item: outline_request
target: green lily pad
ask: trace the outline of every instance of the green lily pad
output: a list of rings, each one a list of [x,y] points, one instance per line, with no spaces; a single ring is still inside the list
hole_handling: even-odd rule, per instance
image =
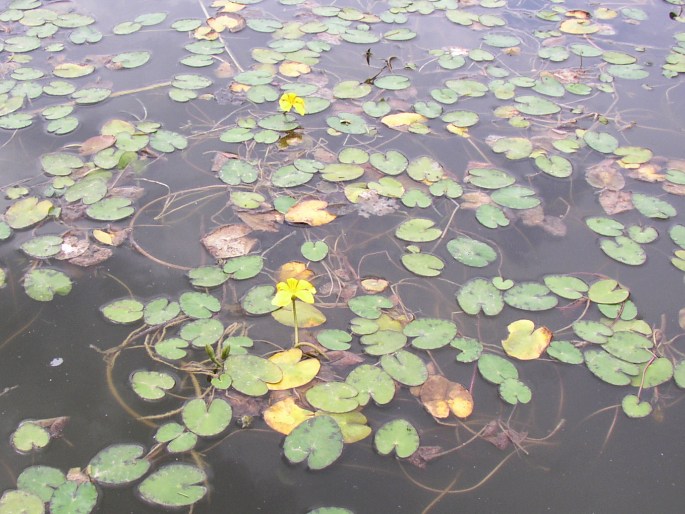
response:
[[[638,375],[640,371],[639,367],[635,364],[629,363],[613,356],[603,350],[589,350],[584,353],[585,361],[589,370],[596,376],[607,383],[614,385],[621,386],[630,384],[632,377]]]
[[[590,131],[586,131],[583,136],[583,139],[589,147],[599,152],[607,154],[612,153],[618,148],[619,144],[617,139],[613,136],[607,133]]]
[[[428,350],[438,349],[448,344],[457,335],[457,327],[453,322],[446,320],[430,318],[421,318],[413,321],[404,327],[403,334],[409,337],[413,337],[412,346],[419,349]]]
[[[161,468],[146,478],[138,487],[139,495],[147,502],[169,508],[180,507],[191,505],[202,499],[207,494],[207,487],[201,484],[205,482],[207,478],[205,472],[193,465],[181,463],[174,463]]]
[[[485,315],[494,316],[500,313],[504,307],[504,303],[502,294],[490,281],[483,278],[475,278],[464,284],[459,290],[456,297],[459,305],[462,310],[468,314],[475,315],[482,311]]]
[[[203,267],[193,268],[188,272],[188,276],[193,286],[198,287],[210,288],[219,286],[229,279],[229,276],[216,266],[201,266]]]
[[[673,206],[664,200],[648,195],[634,192],[631,198],[633,204],[638,211],[646,217],[658,219],[667,219],[676,216],[677,212]]]
[[[259,172],[255,166],[248,162],[236,159],[232,159],[224,163],[220,169],[218,175],[223,182],[229,185],[238,185],[242,183],[250,184],[255,182],[259,176]]]
[[[299,424],[286,438],[284,442],[284,452],[287,459],[292,463],[299,463],[306,460],[309,469],[320,470],[330,465],[340,457],[343,449],[343,435],[337,422],[330,416],[323,415],[310,418]]]
[[[512,185],[494,191],[491,195],[491,199],[496,203],[501,206],[513,209],[528,209],[539,206],[541,201],[536,195],[535,191],[525,186]]]
[[[537,96],[529,95],[522,96],[515,97],[515,108],[523,114],[541,116],[539,115],[548,115],[555,114],[561,111],[561,107],[557,104],[549,100]]]
[[[278,309],[279,308],[271,303],[275,293],[275,287],[268,285],[262,285],[251,288],[241,300],[241,307],[249,314],[258,315],[270,313]]]
[[[10,437],[11,446],[20,453],[27,453],[44,448],[50,442],[50,434],[46,428],[32,421],[22,421]]]
[[[131,375],[130,379],[132,387],[135,393],[142,398],[146,400],[157,400],[163,398],[168,390],[172,389],[175,384],[175,379],[170,375],[164,372],[150,371],[136,371]]]
[[[496,261],[497,259],[497,252],[488,244],[466,236],[460,236],[449,241],[446,246],[448,251],[456,260],[465,265],[475,267],[484,267]]]
[[[411,387],[418,386],[424,383],[428,377],[428,371],[425,364],[421,358],[405,350],[401,350],[393,354],[383,355],[380,360],[381,366],[393,379],[402,384]]]
[[[45,259],[54,256],[60,252],[63,241],[62,237],[58,236],[39,236],[27,241],[21,245],[21,249],[28,255],[34,258]]]
[[[144,308],[143,315],[144,322],[149,325],[161,325],[175,318],[180,312],[180,305],[176,302],[172,302],[165,298],[158,298],[147,303]]]
[[[37,496],[29,491],[19,490],[6,490],[0,499],[0,514],[43,514],[45,511],[43,501]]]
[[[431,277],[440,275],[441,272],[444,267],[444,262],[439,258],[431,254],[425,253],[410,253],[402,256],[401,259],[402,264],[410,271],[420,276]]]
[[[600,247],[605,254],[617,261],[628,265],[637,266],[645,263],[647,258],[645,251],[640,245],[628,237],[622,236],[616,236],[613,240],[609,239],[604,239],[600,240]]]
[[[102,307],[101,306],[101,311],[106,318],[113,322],[125,324],[132,323],[143,318],[144,304],[138,300],[132,299],[124,299],[111,302]]]
[[[187,353],[186,349],[189,345],[188,341],[178,338],[173,338],[169,339],[165,339],[158,342],[154,345],[155,352],[161,357],[170,360],[178,360],[186,357]]]
[[[482,377],[489,382],[496,384],[502,384],[504,381],[512,379],[518,379],[518,372],[514,365],[508,360],[499,356],[491,354],[483,354],[478,361],[478,369]]]
[[[347,350],[351,347],[350,343],[353,337],[348,333],[342,330],[334,329],[323,329],[316,336],[318,342],[324,347],[330,350]]]
[[[333,89],[333,94],[336,98],[343,99],[358,99],[368,95],[371,91],[373,87],[369,84],[361,83],[354,80],[350,80],[346,81],[343,81],[336,84]]]
[[[640,364],[645,363],[651,360],[653,355],[650,350],[653,345],[653,341],[644,336],[634,332],[624,331],[616,331],[611,336],[607,338],[607,342],[601,347],[614,356],[625,361],[635,364]]]
[[[556,178],[566,178],[572,175],[573,169],[571,162],[564,157],[554,155],[549,157],[545,155],[537,156],[534,161],[536,166],[545,173]]]
[[[361,177],[364,173],[364,168],[358,165],[353,164],[333,163],[325,166],[321,173],[322,178],[330,182],[339,182],[355,180]]]
[[[388,309],[393,307],[393,304],[391,300],[383,296],[373,295],[364,295],[353,298],[348,301],[348,306],[353,313],[363,318],[372,319],[378,319],[382,313],[381,309]]]
[[[50,512],[54,514],[90,514],[96,506],[98,498],[98,492],[94,484],[87,482],[80,483],[75,481],[66,481],[56,489],[50,501]]]
[[[515,285],[504,293],[504,302],[513,307],[524,310],[531,311],[540,311],[552,309],[557,305],[558,299],[550,294],[549,288],[545,285],[533,282],[523,282]]]
[[[394,451],[398,458],[407,458],[417,451],[420,445],[420,441],[418,433],[411,423],[403,419],[397,419],[386,423],[379,428],[376,433],[374,439],[374,445],[377,451],[382,455],[388,455]]]
[[[480,224],[487,228],[494,229],[500,227],[508,226],[510,222],[501,207],[491,204],[482,204],[476,210],[476,218]]]
[[[577,336],[583,340],[591,343],[600,344],[605,344],[609,337],[613,335],[613,329],[610,327],[596,321],[584,320],[574,322],[573,329]]]
[[[175,150],[184,150],[188,145],[187,139],[182,135],[175,132],[159,129],[150,137],[150,145],[154,150],[165,153],[169,153]]]
[[[401,153],[395,150],[391,150],[386,153],[372,153],[369,160],[371,165],[386,175],[399,175],[406,169],[409,163],[408,159]]]
[[[337,131],[346,134],[360,135],[368,133],[370,129],[362,117],[349,113],[342,112],[334,116],[329,117],[325,120],[328,126]]]
[[[309,241],[304,243],[301,247],[301,252],[303,257],[310,261],[318,262],[324,259],[328,254],[329,247],[325,242],[321,241]]]
[[[377,405],[383,405],[387,404],[393,399],[395,392],[395,384],[391,376],[381,369],[375,366],[364,364],[355,368],[347,377],[345,382],[353,387],[358,393],[356,399],[358,405],[363,406],[367,404],[372,397]]]
[[[475,339],[466,337],[457,337],[450,342],[451,346],[461,351],[456,357],[456,361],[467,363],[474,362],[480,358],[483,350],[483,346],[481,342]]]
[[[670,359],[662,357],[660,357],[641,366],[641,371],[639,375],[634,377],[631,381],[631,385],[635,387],[649,388],[657,386],[669,381],[673,377],[674,371],[674,366]]]
[[[37,301],[51,301],[55,295],[65,296],[72,290],[72,283],[68,276],[62,272],[56,270],[40,268],[31,270],[24,275],[24,288],[28,296]]]
[[[229,274],[230,278],[237,280],[245,280],[258,275],[261,271],[263,267],[263,257],[259,255],[246,255],[227,259],[223,267],[223,272]]]
[[[611,279],[605,279],[594,282],[590,287],[588,291],[588,296],[590,300],[596,303],[613,304],[617,304],[622,302],[627,299],[630,292],[616,281]]]
[[[685,388],[685,360],[681,360],[674,366],[673,377],[676,384],[680,389]]]
[[[554,293],[563,298],[571,300],[581,299],[590,287],[582,280],[576,277],[565,275],[548,275],[544,277],[544,284]]]
[[[119,197],[114,197],[101,200],[89,206],[86,212],[87,216],[95,220],[102,221],[117,221],[128,217],[133,214],[134,210],[130,199]]]
[[[46,503],[50,501],[56,489],[66,481],[65,474],[59,469],[52,467],[40,465],[25,468],[17,478],[17,488],[24,491],[29,492],[37,496]]]
[[[97,453],[91,460],[89,464],[89,476],[95,481],[101,484],[108,485],[124,485],[132,482],[143,476],[148,470],[150,466],[150,462],[143,457],[145,450],[143,446],[135,444],[116,444],[108,447]]]
[[[379,356],[389,354],[397,351],[405,346],[407,339],[405,335],[400,332],[392,330],[379,330],[370,334],[364,335],[360,338],[360,342],[364,345],[364,351],[366,354]]]
[[[646,244],[650,243],[654,241],[658,238],[658,232],[652,227],[644,227],[636,225],[633,225],[628,228],[627,233],[631,240],[641,244]]]
[[[280,381],[283,375],[281,369],[275,364],[265,359],[252,355],[229,355],[224,364],[224,372],[232,378],[232,386],[238,391],[249,396],[260,396],[266,394],[268,391],[267,383],[275,383]]]
[[[348,383],[336,382],[326,382],[328,383],[318,384],[306,391],[306,395],[307,401],[314,407],[332,413],[343,413],[352,411],[360,405],[357,389]]]
[[[207,345],[212,345],[217,342],[224,332],[224,326],[218,319],[209,319],[205,318],[189,322],[184,324],[181,328],[179,335],[184,340],[190,342],[195,348],[203,348]]]
[[[399,225],[395,231],[395,236],[402,240],[412,242],[428,242],[433,241],[439,237],[442,233],[440,229],[434,227],[435,223],[431,220],[423,218],[410,218]]]
[[[194,292],[184,292],[179,299],[180,307],[185,314],[193,318],[208,318],[220,311],[221,305],[218,299],[213,296],[206,293]]]
[[[182,411],[182,418],[184,423],[188,429],[199,436],[206,437],[210,437],[218,435],[226,429],[230,423],[232,416],[232,409],[229,403],[216,397],[208,406],[204,399],[197,398],[186,403]]]
[[[532,393],[529,387],[518,379],[508,378],[499,384],[499,393],[501,398],[508,403],[512,405],[519,403],[525,404],[529,403],[532,397]]]
[[[603,217],[592,217],[586,219],[585,222],[588,227],[596,233],[603,236],[614,237],[622,235],[625,228],[623,224],[611,218]]]
[[[547,347],[546,352],[549,356],[561,362],[568,364],[582,364],[584,360],[582,352],[569,341],[552,341],[550,345]]]
[[[650,403],[646,401],[642,401],[635,395],[630,394],[625,396],[622,401],[622,409],[627,416],[633,418],[642,418],[648,416],[652,411],[652,407]]]

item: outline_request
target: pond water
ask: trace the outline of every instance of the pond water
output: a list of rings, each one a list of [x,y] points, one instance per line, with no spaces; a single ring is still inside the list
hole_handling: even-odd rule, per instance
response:
[[[679,512],[685,480],[682,445],[685,312],[685,156],[683,150],[685,39],[681,1],[625,3],[466,1],[321,2],[303,0],[67,1],[14,0],[2,3],[0,85],[0,313],[0,491],[0,513],[153,513],[175,508],[194,513],[546,512]]]

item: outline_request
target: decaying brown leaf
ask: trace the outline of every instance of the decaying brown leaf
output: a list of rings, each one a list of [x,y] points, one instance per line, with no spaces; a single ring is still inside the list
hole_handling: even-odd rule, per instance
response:
[[[95,245],[90,245],[87,251],[79,256],[68,260],[71,263],[83,267],[93,266],[105,261],[110,258],[113,250]]]
[[[100,135],[89,138],[80,145],[79,152],[82,155],[91,155],[110,147],[116,142],[116,137],[112,135]]]
[[[469,391],[460,384],[451,381],[440,375],[433,375],[421,386],[420,393],[420,400],[428,412],[436,418],[445,418],[449,416],[450,412],[463,419],[469,416],[473,410],[473,399]]]
[[[298,261],[293,261],[285,263],[281,266],[278,272],[278,282],[284,282],[291,277],[299,280],[311,280],[314,274],[310,269],[308,269],[305,263]]]
[[[60,252],[53,257],[59,260],[66,260],[78,257],[84,254],[88,249],[90,244],[87,239],[78,239],[78,237],[71,235],[63,237],[63,242],[60,248]]]
[[[605,189],[618,191],[624,188],[625,184],[625,180],[622,174],[615,166],[615,160],[611,159],[606,159],[588,168],[585,173],[587,182],[592,186],[599,189]]]
[[[242,211],[235,214],[251,228],[256,231],[273,232],[279,232],[280,228],[284,221],[284,218],[282,214],[274,210],[259,213]]]
[[[600,193],[599,198],[600,204],[607,214],[611,215],[616,214],[630,210],[634,208],[632,201],[632,195],[630,192],[605,190]]]
[[[202,243],[212,256],[217,259],[221,259],[247,255],[258,242],[257,239],[246,237],[252,230],[249,226],[240,224],[223,225],[206,235],[201,239]]]

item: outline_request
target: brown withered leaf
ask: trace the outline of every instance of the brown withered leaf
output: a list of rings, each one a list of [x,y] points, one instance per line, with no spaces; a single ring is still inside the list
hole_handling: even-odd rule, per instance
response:
[[[255,238],[245,237],[253,231],[249,226],[240,224],[223,225],[202,237],[201,242],[212,256],[217,259],[222,259],[240,256],[247,255],[258,242]]]
[[[461,198],[462,202],[460,205],[460,209],[468,209],[472,210],[476,209],[482,205],[487,204],[493,203],[489,195],[483,192],[478,191],[474,192],[465,193]]]
[[[467,417],[473,412],[473,399],[469,391],[460,384],[451,381],[440,375],[433,375],[428,378],[421,387],[420,394],[420,399],[424,407],[432,415],[437,418],[446,418],[452,413],[462,419]]]
[[[278,273],[278,282],[284,282],[291,277],[299,280],[305,280],[309,281],[313,277],[314,273],[308,269],[305,263],[298,261],[290,261],[280,266]]]
[[[77,257],[71,259],[67,262],[83,267],[87,267],[99,264],[110,258],[113,250],[95,245],[89,245],[88,251]]]
[[[237,216],[246,224],[255,231],[274,232],[279,232],[280,228],[284,221],[284,215],[274,210],[263,212],[248,212],[246,211],[236,212]]]
[[[133,200],[137,200],[141,198],[145,193],[145,189],[140,187],[130,186],[125,187],[118,187],[109,189],[112,196],[122,197]]]
[[[326,354],[330,360],[329,362],[331,366],[346,367],[360,364],[360,363],[364,362],[364,358],[354,353],[344,350],[336,350],[334,351],[328,351]]]
[[[632,198],[632,194],[629,192],[621,191],[603,190],[599,196],[599,203],[608,215],[621,213],[633,209]]]
[[[66,260],[78,257],[84,254],[88,249],[90,245],[89,241],[86,239],[79,239],[76,236],[70,235],[63,238],[63,242],[60,248],[60,252],[53,257],[59,260]]]
[[[230,393],[226,393],[226,397],[230,399],[230,403],[233,410],[234,417],[247,416],[259,416],[268,407],[268,403],[266,399],[262,397],[253,397],[242,394],[232,389]]]
[[[385,279],[373,277],[369,277],[361,280],[361,286],[364,291],[368,293],[381,293],[385,291],[389,285],[389,282]]]
[[[89,138],[80,145],[79,152],[82,155],[91,155],[110,147],[116,142],[116,137],[112,135],[100,135]]]
[[[588,168],[585,173],[587,182],[592,186],[599,189],[605,189],[618,191],[624,188],[625,184],[625,180],[622,174],[615,166],[615,161],[611,159],[606,159]]]
[[[664,182],[661,187],[668,193],[681,196],[685,196],[685,185],[674,184],[670,182]]]
[[[420,446],[406,461],[415,466],[421,469],[425,469],[428,462],[429,462],[439,457],[443,454],[443,448],[439,446]]]
[[[655,182],[663,182],[667,177],[661,172],[661,168],[654,164],[644,164],[633,170],[629,174],[630,177],[646,182],[654,183]]]

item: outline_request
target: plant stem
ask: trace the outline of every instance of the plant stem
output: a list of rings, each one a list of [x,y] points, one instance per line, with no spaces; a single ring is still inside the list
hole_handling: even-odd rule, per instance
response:
[[[297,318],[296,305],[296,301],[293,297],[292,304],[292,308],[294,324],[295,336],[295,347],[299,346],[298,322]]]

